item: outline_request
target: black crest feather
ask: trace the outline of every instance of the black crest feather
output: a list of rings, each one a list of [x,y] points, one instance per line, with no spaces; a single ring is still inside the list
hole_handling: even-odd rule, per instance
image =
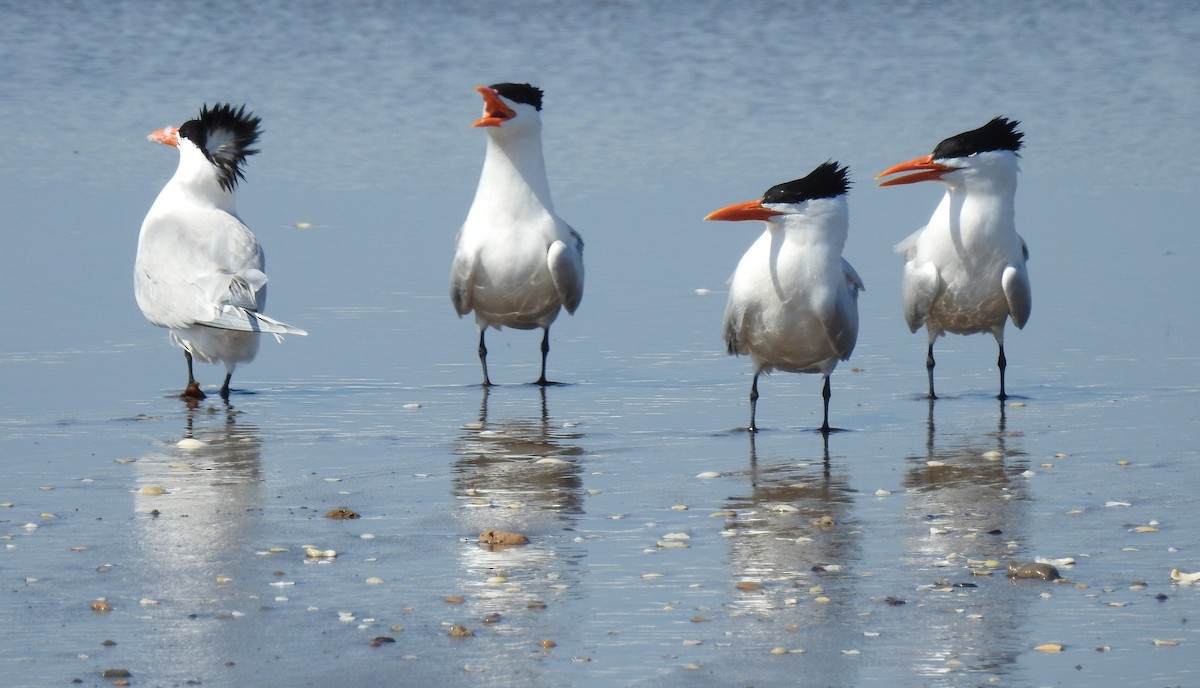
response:
[[[940,142],[933,152],[933,159],[944,159],[967,156],[981,152],[1006,150],[1016,152],[1021,149],[1023,134],[1015,128],[1021,123],[1016,120],[1011,120],[999,115],[980,128],[955,135]]]
[[[847,167],[841,166],[836,161],[830,160],[820,165],[805,177],[771,187],[763,194],[762,203],[784,203],[793,204],[819,198],[834,198],[847,192],[850,184]]]
[[[230,104],[217,103],[212,107],[202,106],[199,117],[184,123],[179,129],[179,136],[189,140],[198,147],[218,170],[218,179],[222,188],[229,192],[233,191],[239,179],[244,179],[242,168],[246,158],[260,151],[250,147],[256,143],[262,132],[259,127],[261,119],[246,111],[244,104],[236,109]]]
[[[536,110],[540,111],[542,107],[543,90],[526,83],[521,84],[513,83],[498,83],[489,86],[503,97],[514,102],[532,105]]]

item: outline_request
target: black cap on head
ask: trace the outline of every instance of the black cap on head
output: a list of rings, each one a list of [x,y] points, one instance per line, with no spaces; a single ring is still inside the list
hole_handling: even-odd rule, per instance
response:
[[[217,103],[211,109],[206,105],[202,107],[199,117],[182,124],[179,129],[179,137],[187,139],[197,146],[218,170],[218,180],[223,189],[232,192],[239,179],[244,179],[242,167],[247,156],[255,154],[260,150],[250,148],[258,139],[262,132],[259,126],[262,119],[245,111],[244,105],[236,109],[230,104]]]
[[[963,157],[982,152],[1005,150],[1016,152],[1021,148],[1023,134],[1015,128],[1021,123],[1016,120],[1010,120],[1002,116],[998,116],[980,128],[955,135],[940,142],[933,152],[933,159],[945,159]]]
[[[505,98],[513,102],[531,105],[537,110],[541,111],[543,91],[538,88],[527,83],[520,84],[514,83],[499,83],[489,86]]]
[[[806,177],[774,186],[765,192],[762,199],[762,204],[775,203],[795,204],[818,198],[834,198],[847,192],[850,184],[847,167],[840,167],[838,162],[831,160],[820,165]]]

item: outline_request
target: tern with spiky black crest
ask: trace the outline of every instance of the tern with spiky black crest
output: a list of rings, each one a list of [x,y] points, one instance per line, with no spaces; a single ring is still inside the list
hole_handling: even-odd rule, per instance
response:
[[[141,227],[135,265],[135,297],[140,308],[150,323],[170,329],[172,342],[184,349],[189,381],[181,397],[199,399],[206,397],[193,373],[193,358],[210,363],[222,362],[227,370],[220,396],[228,398],[232,373],[238,363],[251,361],[257,353],[260,333],[303,335],[307,332],[261,314],[265,302],[267,278],[263,271],[263,250],[254,235],[235,213],[235,190],[247,156],[259,152],[252,148],[260,135],[260,119],[241,107],[221,104],[202,107],[198,118],[151,133],[147,139],[179,149],[179,167],[155,200]]]
[[[946,193],[929,222],[895,247],[906,259],[902,284],[902,307],[912,333],[924,326],[928,334],[927,369],[930,399],[935,399],[933,343],[943,333],[968,334],[991,332],[999,346],[1000,400],[1006,399],[1004,329],[1009,318],[1019,329],[1024,327],[1031,312],[1031,289],[1026,267],[1028,248],[1015,229],[1015,195],[1017,186],[1018,156],[1023,136],[1016,121],[998,116],[980,128],[953,136],[939,143],[932,154],[902,163],[880,173],[877,179],[904,171],[913,173],[879,183],[884,186],[936,180],[946,185]]]
[[[729,355],[750,355],[754,371],[750,395],[751,413],[749,432],[757,432],[756,413],[759,375],[776,370],[800,373],[819,373],[824,377],[822,433],[829,433],[830,376],[839,361],[848,360],[855,346],[859,327],[857,297],[864,288],[861,278],[842,255],[848,232],[848,169],[831,160],[819,166],[806,177],[772,187],[758,200],[732,205],[709,214],[705,220],[762,220],[767,229],[742,257],[731,280],[724,320],[724,334]]]
[[[486,328],[543,329],[540,384],[545,386],[550,327],[564,307],[572,315],[581,303],[584,283],[583,239],[554,212],[542,151],[541,122],[542,90],[528,84],[503,83],[475,88],[484,99],[484,113],[473,125],[487,131],[487,147],[481,177],[469,213],[456,238],[456,251],[452,265],[450,294],[455,310],[461,316],[474,312],[479,334],[478,352],[483,372],[483,386],[490,386],[485,339]]]

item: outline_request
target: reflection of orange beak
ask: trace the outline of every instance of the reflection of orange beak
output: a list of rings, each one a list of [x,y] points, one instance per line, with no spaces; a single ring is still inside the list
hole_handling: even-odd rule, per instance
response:
[[[765,208],[762,204],[760,199],[731,205],[712,212],[703,219],[708,220],[737,221],[748,220],[766,220],[781,213]]]
[[[484,127],[491,126],[500,127],[503,122],[516,116],[516,112],[504,104],[495,90],[484,86],[479,86],[475,90],[481,94],[485,101],[485,115],[474,122],[473,127]]]
[[[149,141],[177,147],[179,143],[179,139],[178,135],[179,127],[166,127],[150,133],[147,137]]]
[[[934,162],[932,154],[901,163],[888,169],[876,176],[876,179],[901,172],[917,171],[913,174],[885,181],[880,183],[879,187],[927,181],[940,180],[943,174],[956,169]]]

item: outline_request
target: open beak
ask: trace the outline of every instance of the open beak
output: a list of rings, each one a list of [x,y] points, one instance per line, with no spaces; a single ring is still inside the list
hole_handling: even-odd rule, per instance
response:
[[[484,127],[491,126],[500,127],[503,122],[516,116],[516,112],[506,105],[495,90],[485,86],[480,86],[474,89],[483,96],[485,103],[485,109],[484,116],[474,122],[473,127]]]
[[[896,165],[877,175],[876,179],[898,173],[915,171],[916,173],[892,179],[879,183],[879,187],[913,183],[918,182],[940,180],[942,175],[955,169],[935,162],[931,154]]]
[[[179,127],[166,127],[150,133],[147,137],[149,141],[177,147],[179,143],[179,139],[178,135]]]
[[[760,199],[731,205],[712,212],[703,219],[708,220],[737,221],[748,220],[766,220],[781,213],[764,207]]]

